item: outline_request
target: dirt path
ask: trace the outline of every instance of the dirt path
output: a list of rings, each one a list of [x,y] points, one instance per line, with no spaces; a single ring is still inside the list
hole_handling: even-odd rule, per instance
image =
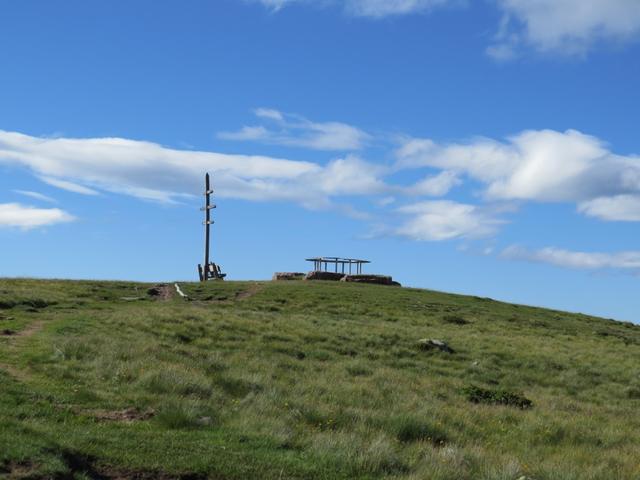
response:
[[[14,344],[14,340],[21,338],[27,338],[32,336],[41,330],[44,326],[45,322],[41,320],[36,320],[25,327],[24,329],[16,331],[8,329],[3,330],[0,334],[2,337],[10,339],[10,344]]]
[[[5,335],[5,338],[9,338],[8,346],[13,350],[18,346],[18,342],[16,340],[29,338],[41,331],[45,324],[44,320],[36,320],[23,329],[19,331],[14,332],[9,335]],[[7,372],[10,376],[19,381],[25,381],[30,378],[30,374],[12,365],[5,363],[0,363],[0,370]]]
[[[25,328],[12,334],[10,337],[14,339],[19,338],[27,338],[32,336],[40,331],[44,327],[45,322],[41,320],[36,320],[30,324]]]
[[[263,285],[256,283],[251,285],[248,289],[237,293],[235,299],[238,300],[244,300],[251,297],[255,295],[264,289],[264,285]]]

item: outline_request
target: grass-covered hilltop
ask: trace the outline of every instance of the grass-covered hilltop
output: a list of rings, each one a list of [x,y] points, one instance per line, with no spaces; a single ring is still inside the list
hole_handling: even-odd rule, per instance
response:
[[[307,282],[219,282],[179,284],[190,300],[180,298],[171,285],[148,292],[154,285],[123,282],[16,280],[0,280],[0,478],[121,479],[183,478],[238,479],[317,479],[352,478],[537,480],[640,479],[640,327],[609,320],[423,290],[343,283]]]

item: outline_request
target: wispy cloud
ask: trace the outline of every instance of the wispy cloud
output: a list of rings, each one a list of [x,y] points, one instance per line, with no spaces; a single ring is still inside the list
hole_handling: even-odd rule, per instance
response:
[[[421,196],[440,197],[445,195],[454,187],[462,183],[458,173],[454,171],[446,171],[446,170],[434,175],[428,176],[415,184],[405,189],[405,193],[412,195]]]
[[[46,226],[73,221],[75,218],[68,213],[60,209],[54,208],[47,209],[37,208],[16,203],[4,203],[0,205],[0,228],[17,228],[26,230]]]
[[[380,18],[388,16],[404,15],[423,12],[449,3],[453,3],[452,0],[347,0],[345,3],[345,10],[352,15],[365,17]]]
[[[278,110],[266,108],[258,108],[254,110],[254,114],[258,117],[265,118],[282,122],[285,120],[284,114]]]
[[[218,132],[217,137],[224,140],[243,141],[267,141],[272,140],[272,133],[263,126],[244,126],[239,130],[232,132]]]
[[[532,262],[544,263],[566,268],[593,270],[599,270],[610,269],[627,271],[635,273],[640,272],[640,251],[632,251],[612,253],[588,252],[573,251],[551,247],[535,250],[531,250],[518,246],[510,246],[501,252],[500,257],[505,259],[514,260],[522,260]]]
[[[252,1],[255,3],[260,3],[269,9],[273,11],[278,11],[284,7],[291,4],[302,3],[306,0],[243,0],[246,1]]]
[[[86,195],[98,195],[98,192],[90,188],[62,179],[44,176],[38,177],[45,183],[58,188],[75,193]]]
[[[41,193],[37,192],[21,190],[14,190],[14,192],[19,194],[25,196],[38,200],[47,202],[52,203],[56,203],[58,202],[54,199]]]
[[[460,0],[342,0],[253,0],[254,4],[256,2],[260,3],[272,11],[278,11],[286,6],[307,4],[317,6],[342,6],[346,13],[355,16],[363,17],[380,18],[395,15],[403,15],[422,12],[429,10],[435,7],[455,2],[459,3]]]
[[[362,149],[371,139],[370,135],[356,127],[340,122],[313,122],[299,115],[286,114],[274,109],[260,108],[254,111],[256,117],[270,122],[271,126],[268,128],[262,125],[244,126],[240,130],[229,132],[219,132],[217,135],[219,139],[241,141],[258,141],[264,143],[329,151],[334,150],[350,151]]]

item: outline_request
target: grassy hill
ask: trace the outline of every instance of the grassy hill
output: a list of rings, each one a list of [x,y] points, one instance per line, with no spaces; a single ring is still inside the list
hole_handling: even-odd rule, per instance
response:
[[[149,285],[123,282],[0,280],[0,478],[154,479],[270,479],[396,478],[403,479],[640,479],[640,327],[592,317],[500,303],[487,299],[392,287],[316,282],[227,282],[180,285],[192,298],[188,302],[162,289],[156,297],[148,295]],[[420,347],[418,340],[425,338],[446,341],[453,353]]]

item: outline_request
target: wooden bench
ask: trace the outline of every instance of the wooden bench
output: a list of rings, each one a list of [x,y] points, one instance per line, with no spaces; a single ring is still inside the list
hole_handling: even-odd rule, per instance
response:
[[[226,273],[222,273],[220,266],[212,262],[207,265],[203,271],[202,265],[198,264],[198,269],[201,281],[204,281],[212,279],[215,280],[222,280],[226,277]]]

